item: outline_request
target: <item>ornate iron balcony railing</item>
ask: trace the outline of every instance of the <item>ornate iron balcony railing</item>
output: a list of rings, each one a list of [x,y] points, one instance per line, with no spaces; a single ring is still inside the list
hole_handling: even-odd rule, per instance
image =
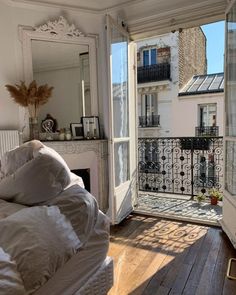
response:
[[[219,126],[199,126],[195,128],[195,135],[198,136],[219,136]]]
[[[144,66],[138,67],[138,83],[142,83],[153,82],[157,81],[170,80],[170,64],[168,63],[165,63],[161,64],[157,64],[146,66]]]
[[[138,138],[138,168],[139,190],[174,194],[178,194],[194,196],[200,193],[208,195],[208,189],[214,187],[222,190],[223,185],[223,137],[209,137],[186,137],[178,138],[174,137],[164,138]]]
[[[160,124],[160,115],[153,115],[149,116],[139,116],[139,127],[158,127]]]

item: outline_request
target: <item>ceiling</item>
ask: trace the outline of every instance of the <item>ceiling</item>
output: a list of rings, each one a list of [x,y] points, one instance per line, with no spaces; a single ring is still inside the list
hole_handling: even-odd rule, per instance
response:
[[[12,4],[27,3],[38,5],[42,5],[60,7],[65,9],[78,10],[91,13],[99,14],[114,13],[119,15],[127,24],[133,39],[137,39],[144,36],[147,37],[157,34],[164,33],[181,28],[191,27],[212,22],[219,20],[224,19],[227,4],[231,0],[148,0],[66,0],[10,0]]]
[[[138,10],[141,7],[145,8],[145,11],[148,8],[153,8],[153,3],[159,13],[166,13],[172,10],[185,8],[194,6],[196,3],[201,5],[203,10],[205,5],[206,6],[210,4],[214,6],[220,3],[224,6],[230,1],[224,0],[172,0],[113,0],[55,0],[10,0],[13,2],[19,2],[35,4],[53,5],[71,8],[78,9],[88,10],[92,12],[105,12],[114,10],[118,10],[124,8],[129,9],[130,8],[135,15],[136,9]]]

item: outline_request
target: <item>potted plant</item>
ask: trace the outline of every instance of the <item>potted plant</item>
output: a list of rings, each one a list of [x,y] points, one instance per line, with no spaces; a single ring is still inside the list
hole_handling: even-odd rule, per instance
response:
[[[196,198],[198,202],[199,203],[201,203],[204,199],[205,201],[205,195],[203,193],[199,193],[196,197]]]
[[[39,87],[34,79],[27,87],[24,81],[19,84],[13,85],[5,85],[5,86],[16,103],[23,107],[27,107],[29,112],[30,139],[38,139],[39,132],[38,127],[38,115],[40,107],[48,102],[49,99],[52,95],[52,91],[54,87],[50,87],[46,84]]]
[[[211,205],[217,205],[219,200],[220,201],[221,201],[223,197],[222,191],[221,193],[218,189],[217,189],[213,187],[214,188],[212,188],[208,191],[210,200],[211,200]]]

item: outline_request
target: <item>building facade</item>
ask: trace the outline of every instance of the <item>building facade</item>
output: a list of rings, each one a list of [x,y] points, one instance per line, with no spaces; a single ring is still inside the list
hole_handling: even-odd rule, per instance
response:
[[[179,119],[176,115],[176,105],[179,101],[178,94],[181,88],[191,79],[193,75],[206,74],[207,65],[206,56],[206,38],[200,27],[188,29],[177,31],[154,38],[144,40],[137,42],[138,54],[137,58],[138,62],[138,105],[139,127],[139,137],[161,137],[180,136],[176,126],[176,119]]]

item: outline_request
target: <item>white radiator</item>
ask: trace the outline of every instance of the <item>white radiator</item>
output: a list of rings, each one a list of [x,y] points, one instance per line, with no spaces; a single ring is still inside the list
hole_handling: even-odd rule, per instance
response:
[[[19,146],[19,134],[18,130],[0,130],[0,160],[5,152],[10,150],[16,147],[17,146]]]

